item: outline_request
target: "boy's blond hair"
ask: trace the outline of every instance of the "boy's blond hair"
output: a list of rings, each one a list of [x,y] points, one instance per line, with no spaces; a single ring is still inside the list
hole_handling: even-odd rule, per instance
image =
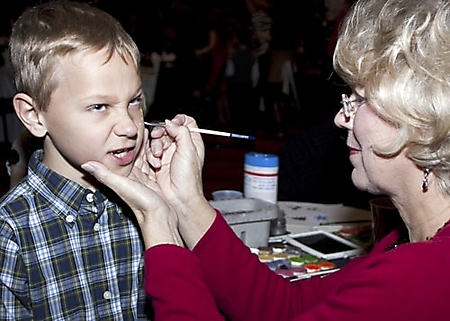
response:
[[[57,88],[59,81],[59,66],[64,57],[76,53],[86,51],[98,52],[104,50],[107,54],[106,64],[114,54],[118,54],[125,62],[131,60],[139,73],[139,51],[134,41],[117,20],[107,13],[88,4],[64,0],[62,1],[52,1],[26,10],[15,23],[10,38],[10,55],[14,73],[14,80],[17,91],[25,93],[34,99],[37,109],[45,111],[49,104],[52,92]]]

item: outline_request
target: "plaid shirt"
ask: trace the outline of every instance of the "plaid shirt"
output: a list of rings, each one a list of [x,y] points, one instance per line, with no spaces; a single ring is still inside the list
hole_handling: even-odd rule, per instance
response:
[[[28,177],[0,200],[0,320],[135,320],[145,318],[146,306],[147,302],[143,286],[143,250],[139,230],[132,220],[133,214],[126,215],[119,204],[111,201],[115,196],[110,192],[92,192],[50,170],[41,161],[44,152],[40,150],[34,154],[30,161]],[[113,198],[106,198],[108,193]]]

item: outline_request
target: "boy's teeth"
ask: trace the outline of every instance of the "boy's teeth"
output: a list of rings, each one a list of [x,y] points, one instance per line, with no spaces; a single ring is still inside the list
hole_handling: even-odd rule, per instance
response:
[[[114,152],[114,155],[119,158],[122,158],[126,153],[126,151],[125,150],[121,150],[121,151]]]

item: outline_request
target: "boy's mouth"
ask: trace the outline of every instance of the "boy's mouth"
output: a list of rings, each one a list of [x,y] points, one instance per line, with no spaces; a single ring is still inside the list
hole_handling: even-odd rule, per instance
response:
[[[110,154],[115,161],[117,165],[124,166],[129,164],[133,161],[134,157],[134,147],[124,147],[126,148],[122,148],[115,150],[111,151]]]
[[[123,158],[127,153],[130,149],[131,148],[125,148],[127,149],[122,149],[114,151],[111,153],[117,158]]]

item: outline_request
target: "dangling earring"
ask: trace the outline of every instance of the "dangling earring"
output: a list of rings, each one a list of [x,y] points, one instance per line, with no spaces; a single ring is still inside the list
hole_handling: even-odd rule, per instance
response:
[[[430,174],[430,169],[426,167],[422,170],[424,171],[424,175],[423,179],[422,188],[423,192],[426,192],[428,189],[429,184],[428,180],[429,172]]]

